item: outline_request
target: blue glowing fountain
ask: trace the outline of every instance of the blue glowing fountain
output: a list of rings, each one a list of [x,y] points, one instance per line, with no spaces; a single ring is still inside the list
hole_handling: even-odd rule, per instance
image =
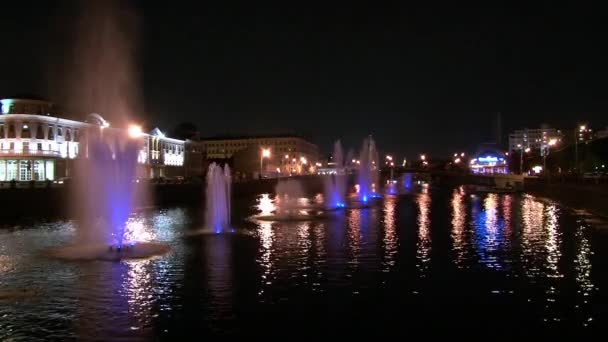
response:
[[[143,139],[128,136],[124,130],[105,128],[91,127],[82,139],[85,147],[81,149],[83,156],[74,162],[73,175],[74,182],[71,186],[73,199],[72,203],[76,219],[76,244],[49,250],[49,255],[60,258],[78,260],[119,260],[127,258],[145,258],[167,252],[169,248],[164,244],[141,240],[130,231],[128,221],[136,204],[146,203],[146,188],[136,182],[138,163],[138,155],[142,147]]]
[[[216,233],[231,231],[230,225],[231,205],[231,180],[230,169],[227,164],[224,168],[213,162],[209,167],[207,174],[206,203],[206,226],[211,229]]]
[[[361,202],[366,203],[371,199],[379,197],[381,196],[377,193],[378,179],[379,179],[378,172],[378,153],[373,138],[370,136],[364,140],[360,155],[360,160],[358,178],[359,190],[358,197]]]
[[[344,168],[344,163],[342,147],[339,139],[334,145],[334,149],[332,161],[334,164],[335,170],[335,174],[326,175],[324,178],[324,183],[326,203],[326,209],[332,209],[345,208],[346,206],[345,202],[346,186],[347,179]]]

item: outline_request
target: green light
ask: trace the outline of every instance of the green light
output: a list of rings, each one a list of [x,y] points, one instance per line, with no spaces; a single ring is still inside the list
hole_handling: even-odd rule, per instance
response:
[[[11,99],[2,99],[0,102],[2,105],[2,114],[9,114],[14,101]]]

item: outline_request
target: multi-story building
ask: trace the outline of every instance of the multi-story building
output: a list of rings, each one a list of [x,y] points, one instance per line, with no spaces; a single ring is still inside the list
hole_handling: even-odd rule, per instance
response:
[[[563,135],[561,131],[553,128],[542,128],[532,129],[524,128],[526,129],[517,130],[509,135],[509,151],[516,151],[524,148],[537,149],[541,149],[549,143],[553,138],[559,143],[562,139]]]
[[[316,145],[299,136],[293,135],[270,135],[268,136],[224,137],[205,138],[201,140],[207,159],[229,159],[234,157],[240,159],[237,164],[242,165],[242,173],[267,173],[300,174],[313,172],[319,157],[319,151]]]
[[[87,133],[92,129],[102,130],[108,134],[131,134],[133,138],[142,139],[141,149],[138,156],[138,178],[148,178],[186,176],[184,161],[186,155],[200,156],[201,150],[192,145],[186,154],[187,143],[182,140],[167,138],[158,128],[147,134],[137,127],[127,129],[112,127],[104,118],[97,114],[89,114],[83,122],[50,115],[54,106],[51,102],[37,98],[32,100],[24,98],[9,98],[0,100],[2,107],[2,115],[0,115],[0,181],[38,181],[53,180],[64,177],[69,177],[73,163],[69,161],[87,157]]]

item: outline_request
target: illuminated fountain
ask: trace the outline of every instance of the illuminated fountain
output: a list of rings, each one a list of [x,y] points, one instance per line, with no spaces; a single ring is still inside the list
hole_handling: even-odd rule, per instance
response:
[[[364,140],[360,155],[360,159],[358,179],[358,198],[361,203],[366,203],[372,199],[379,197],[376,187],[378,186],[379,175],[378,174],[378,153],[373,138],[370,136]]]
[[[73,177],[75,182],[72,191],[74,213],[76,217],[76,239],[73,245],[48,250],[48,256],[74,260],[106,260],[110,261],[133,258],[145,258],[165,253],[169,249],[168,245],[147,241],[150,236],[138,233],[140,231],[128,218],[133,212],[134,204],[146,203],[146,189],[136,183],[137,156],[141,148],[142,140],[138,138],[142,130],[134,127],[129,129],[128,134],[122,130],[111,129],[102,126],[89,128],[86,138],[87,142],[86,157],[76,161]]]
[[[401,182],[405,190],[408,191],[412,189],[413,174],[408,172],[409,173],[404,173],[401,177]]]
[[[324,182],[325,196],[326,203],[325,204],[326,209],[333,209],[344,208],[346,205],[345,201],[346,185],[346,181],[347,181],[344,169],[344,163],[342,147],[339,140],[334,144],[333,161],[335,169],[335,174],[326,175],[323,179]]]
[[[228,231],[232,231],[230,226],[231,204],[231,179],[230,168],[226,164],[224,168],[213,162],[209,167],[207,174],[206,203],[206,227],[213,230],[215,233],[219,233]]]
[[[310,201],[306,196],[300,181],[293,179],[280,179],[275,188],[274,209],[272,213],[264,213],[253,218],[257,220],[270,221],[302,221],[320,219],[325,217],[318,206],[310,203]]]

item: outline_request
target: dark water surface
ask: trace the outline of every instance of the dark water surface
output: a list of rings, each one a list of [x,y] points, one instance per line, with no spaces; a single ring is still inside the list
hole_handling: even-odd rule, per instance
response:
[[[255,211],[259,198],[235,200],[235,233],[184,237],[185,232],[202,228],[202,209],[185,207],[150,209],[131,218],[137,237],[170,243],[171,253],[152,260],[113,262],[68,262],[43,258],[39,251],[69,242],[75,233],[72,221],[10,223],[0,229],[0,340],[169,340],[188,335],[199,341],[208,335],[232,334],[300,336],[311,334],[319,336],[373,334],[430,335],[443,331],[457,337],[502,336],[512,334],[555,333],[577,335],[606,330],[608,232],[589,223],[554,202],[527,195],[470,195],[459,189],[437,189],[395,197],[386,197],[372,208],[341,211],[324,220],[308,222],[251,222],[244,219]],[[273,204],[262,200],[262,210],[268,211]]]

